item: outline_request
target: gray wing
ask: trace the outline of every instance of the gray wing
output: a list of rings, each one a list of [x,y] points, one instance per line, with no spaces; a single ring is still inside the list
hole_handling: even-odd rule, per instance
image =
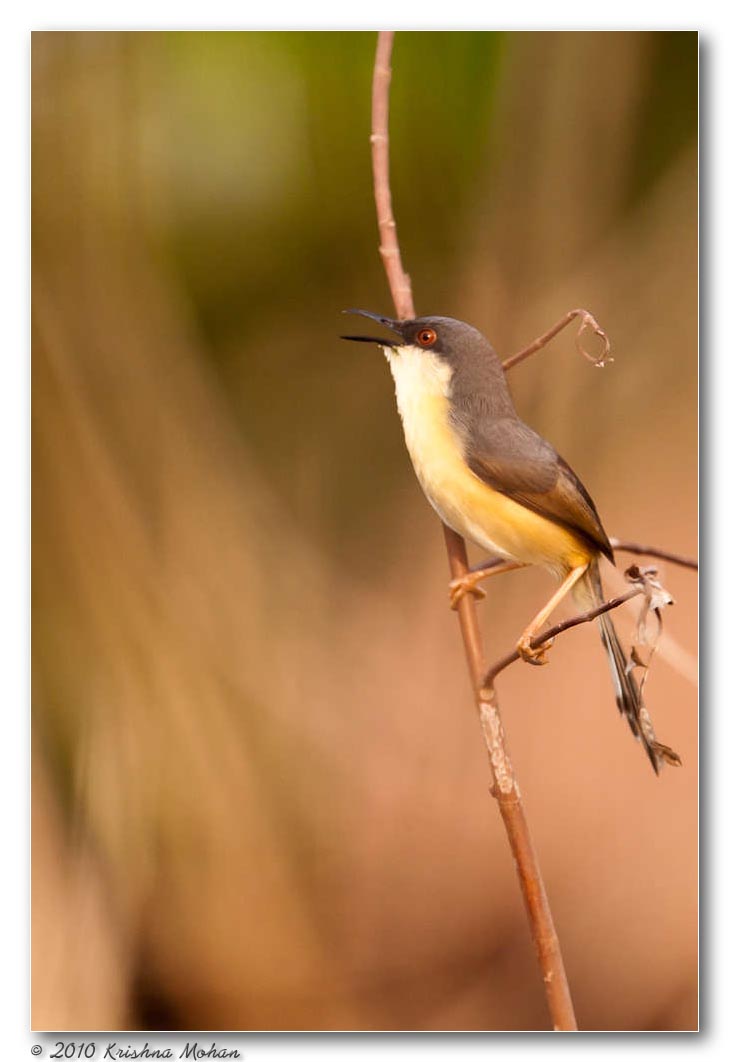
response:
[[[526,507],[558,523],[589,542],[612,561],[612,549],[591,497],[574,472],[549,443],[517,418],[512,417],[482,422],[466,431],[466,459],[471,470],[484,482],[494,489],[507,495]]]

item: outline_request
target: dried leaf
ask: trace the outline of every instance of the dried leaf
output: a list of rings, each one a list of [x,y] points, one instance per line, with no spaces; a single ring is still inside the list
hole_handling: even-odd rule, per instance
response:
[[[643,603],[636,622],[636,630],[630,652],[629,672],[639,666],[644,672],[640,682],[640,691],[642,696],[650,665],[662,632],[663,624],[661,609],[674,602],[672,596],[659,581],[657,568],[651,566],[643,567],[633,564],[624,572],[628,582],[640,586],[643,592]]]
[[[638,646],[634,645],[631,648],[630,657],[632,665],[638,667],[647,668],[650,661],[650,656],[647,654],[644,655],[639,652]]]

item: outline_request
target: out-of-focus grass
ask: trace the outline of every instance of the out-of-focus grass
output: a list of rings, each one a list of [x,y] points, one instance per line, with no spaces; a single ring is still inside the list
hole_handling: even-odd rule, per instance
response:
[[[39,1027],[296,1028],[536,1028],[547,1020],[508,853],[487,790],[487,770],[446,595],[441,534],[407,464],[385,364],[377,353],[338,342],[343,306],[389,309],[376,251],[367,138],[373,34],[162,34],[35,34],[33,46],[33,389],[34,953],[72,959],[35,965],[34,1024]],[[696,324],[695,34],[400,34],[396,43],[392,122],[394,207],[418,308],[473,320],[506,356],[574,305],[589,306],[610,333],[617,364],[597,373],[575,354],[568,336],[512,374],[519,411],[562,450],[590,487],[610,532],[689,552],[695,548]],[[693,1028],[696,1020],[696,689],[661,660],[647,686],[659,736],[680,750],[686,766],[656,782],[616,711],[594,630],[563,639],[548,669],[512,669],[502,684],[505,714],[557,917],[583,1028]],[[489,653],[505,650],[550,585],[538,571],[495,582],[483,609]],[[671,570],[670,635],[695,652],[695,578]]]

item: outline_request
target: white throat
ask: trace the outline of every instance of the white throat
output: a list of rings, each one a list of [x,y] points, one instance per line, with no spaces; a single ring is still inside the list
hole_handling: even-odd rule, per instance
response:
[[[424,413],[423,405],[428,405],[435,399],[448,400],[450,396],[450,387],[453,371],[447,364],[434,353],[415,346],[403,346],[395,348],[383,348],[395,383],[397,404],[407,438],[409,429],[414,427],[414,420]]]
[[[416,474],[426,495],[439,513],[443,515],[441,503],[443,494],[454,479],[455,471],[463,469],[462,446],[450,424],[450,387],[453,370],[435,354],[413,346],[385,350],[395,384],[398,410],[402,421],[406,445]]]

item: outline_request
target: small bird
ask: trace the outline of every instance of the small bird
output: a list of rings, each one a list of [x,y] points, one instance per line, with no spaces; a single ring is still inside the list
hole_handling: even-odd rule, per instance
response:
[[[516,645],[524,661],[546,664],[545,651],[550,645],[532,648],[532,638],[570,591],[582,611],[604,603],[599,568],[601,554],[614,564],[613,551],[591,497],[572,469],[549,443],[517,417],[501,362],[490,343],[477,329],[461,321],[439,315],[397,320],[363,310],[345,310],[379,322],[397,335],[395,339],[367,336],[342,336],[346,339],[377,344],[383,348],[395,383],[397,405],[410,458],[423,492],[444,523],[467,539],[500,558],[500,563],[475,569],[449,585],[453,608],[465,593],[484,596],[478,585],[483,579],[529,565],[542,566],[559,579],[559,588],[524,630]],[[681,763],[675,751],[657,741],[640,692],[608,613],[598,617],[602,642],[607,654],[618,707],[643,745],[656,774],[664,763]]]

